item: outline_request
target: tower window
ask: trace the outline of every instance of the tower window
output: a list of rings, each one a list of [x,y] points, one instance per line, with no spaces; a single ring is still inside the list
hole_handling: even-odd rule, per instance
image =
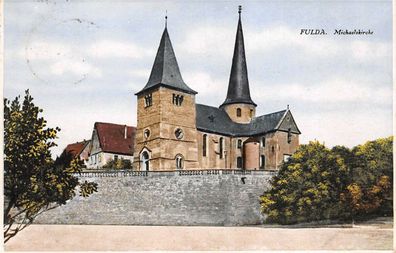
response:
[[[242,148],[242,141],[243,140],[239,139],[237,141],[237,148],[240,149]]]
[[[220,159],[224,158],[223,157],[223,137],[221,137],[219,141],[219,151]]]
[[[243,162],[242,157],[237,157],[237,168],[241,169],[243,165]]]
[[[253,109],[250,109],[250,116],[252,119],[253,115]]]
[[[272,146],[272,147],[272,151],[274,154],[275,150],[274,146]]]
[[[177,106],[181,106],[184,99],[184,96],[182,95],[173,94],[173,101],[172,99],[173,104]]]
[[[236,112],[237,117],[241,117],[241,108],[238,108],[237,107]]]
[[[265,143],[266,139],[265,137],[262,137],[261,142],[261,147],[265,147]]]
[[[151,93],[146,95],[145,94],[144,100],[145,98],[145,107],[153,106],[152,105],[152,95]]]
[[[264,169],[265,167],[265,157],[266,156],[262,155],[260,157],[260,169]]]
[[[205,133],[203,136],[202,142],[203,140],[202,148],[202,152],[204,157],[206,157],[207,149],[207,136]]]
[[[176,169],[180,170],[183,169],[184,166],[183,157],[181,154],[177,154],[179,155],[176,155],[175,159],[176,163]]]
[[[292,134],[291,133],[291,128],[288,128],[287,141],[290,145],[291,141]]]
[[[175,137],[180,140],[181,139],[184,137],[184,133],[182,129],[178,128],[175,130]]]

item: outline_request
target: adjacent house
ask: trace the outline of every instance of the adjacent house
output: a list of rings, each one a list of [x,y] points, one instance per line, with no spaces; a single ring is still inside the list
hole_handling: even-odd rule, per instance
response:
[[[69,161],[75,158],[79,157],[84,163],[86,166],[89,156],[89,152],[90,140],[82,140],[84,141],[68,144],[58,159],[58,163],[63,163],[68,165]]]
[[[109,160],[125,159],[129,160],[133,163],[133,153],[136,128],[130,126],[110,123],[96,122],[93,129],[91,141],[89,147],[89,157],[87,163],[87,169],[101,169]]]

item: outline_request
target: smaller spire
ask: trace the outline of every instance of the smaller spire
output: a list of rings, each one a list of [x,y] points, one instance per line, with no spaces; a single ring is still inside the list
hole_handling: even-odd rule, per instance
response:
[[[241,16],[242,7],[240,4],[238,7],[239,19]]]
[[[167,11],[166,9],[165,22],[165,28],[167,28],[167,19],[168,19],[167,15]]]
[[[289,110],[289,104],[287,104],[287,110]]]

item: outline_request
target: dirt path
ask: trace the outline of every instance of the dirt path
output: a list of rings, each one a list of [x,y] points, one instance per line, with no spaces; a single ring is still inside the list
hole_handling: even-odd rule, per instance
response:
[[[30,251],[59,250],[67,251],[110,250],[122,251],[127,250],[287,250],[291,249],[304,250],[391,250],[393,242],[393,231],[392,227],[362,226],[351,228],[275,228],[253,227],[184,227],[138,226],[90,226],[68,225],[32,225],[9,241],[5,247],[6,250],[21,251],[32,250]]]

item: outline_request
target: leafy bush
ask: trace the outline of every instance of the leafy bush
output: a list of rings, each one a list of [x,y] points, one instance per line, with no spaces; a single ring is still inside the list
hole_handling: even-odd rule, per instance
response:
[[[130,160],[126,159],[111,159],[102,167],[105,169],[126,169],[124,170],[132,169],[132,164]]]
[[[330,150],[323,145],[316,141],[305,145],[301,145],[288,161],[282,164],[278,174],[271,181],[271,188],[260,197],[261,207],[262,212],[267,215],[269,222],[275,222],[283,224],[328,219],[341,219],[364,218],[370,215],[392,215],[393,192],[392,183],[393,160],[392,151],[392,137],[365,143],[356,147],[351,150],[342,146],[337,146]]]

